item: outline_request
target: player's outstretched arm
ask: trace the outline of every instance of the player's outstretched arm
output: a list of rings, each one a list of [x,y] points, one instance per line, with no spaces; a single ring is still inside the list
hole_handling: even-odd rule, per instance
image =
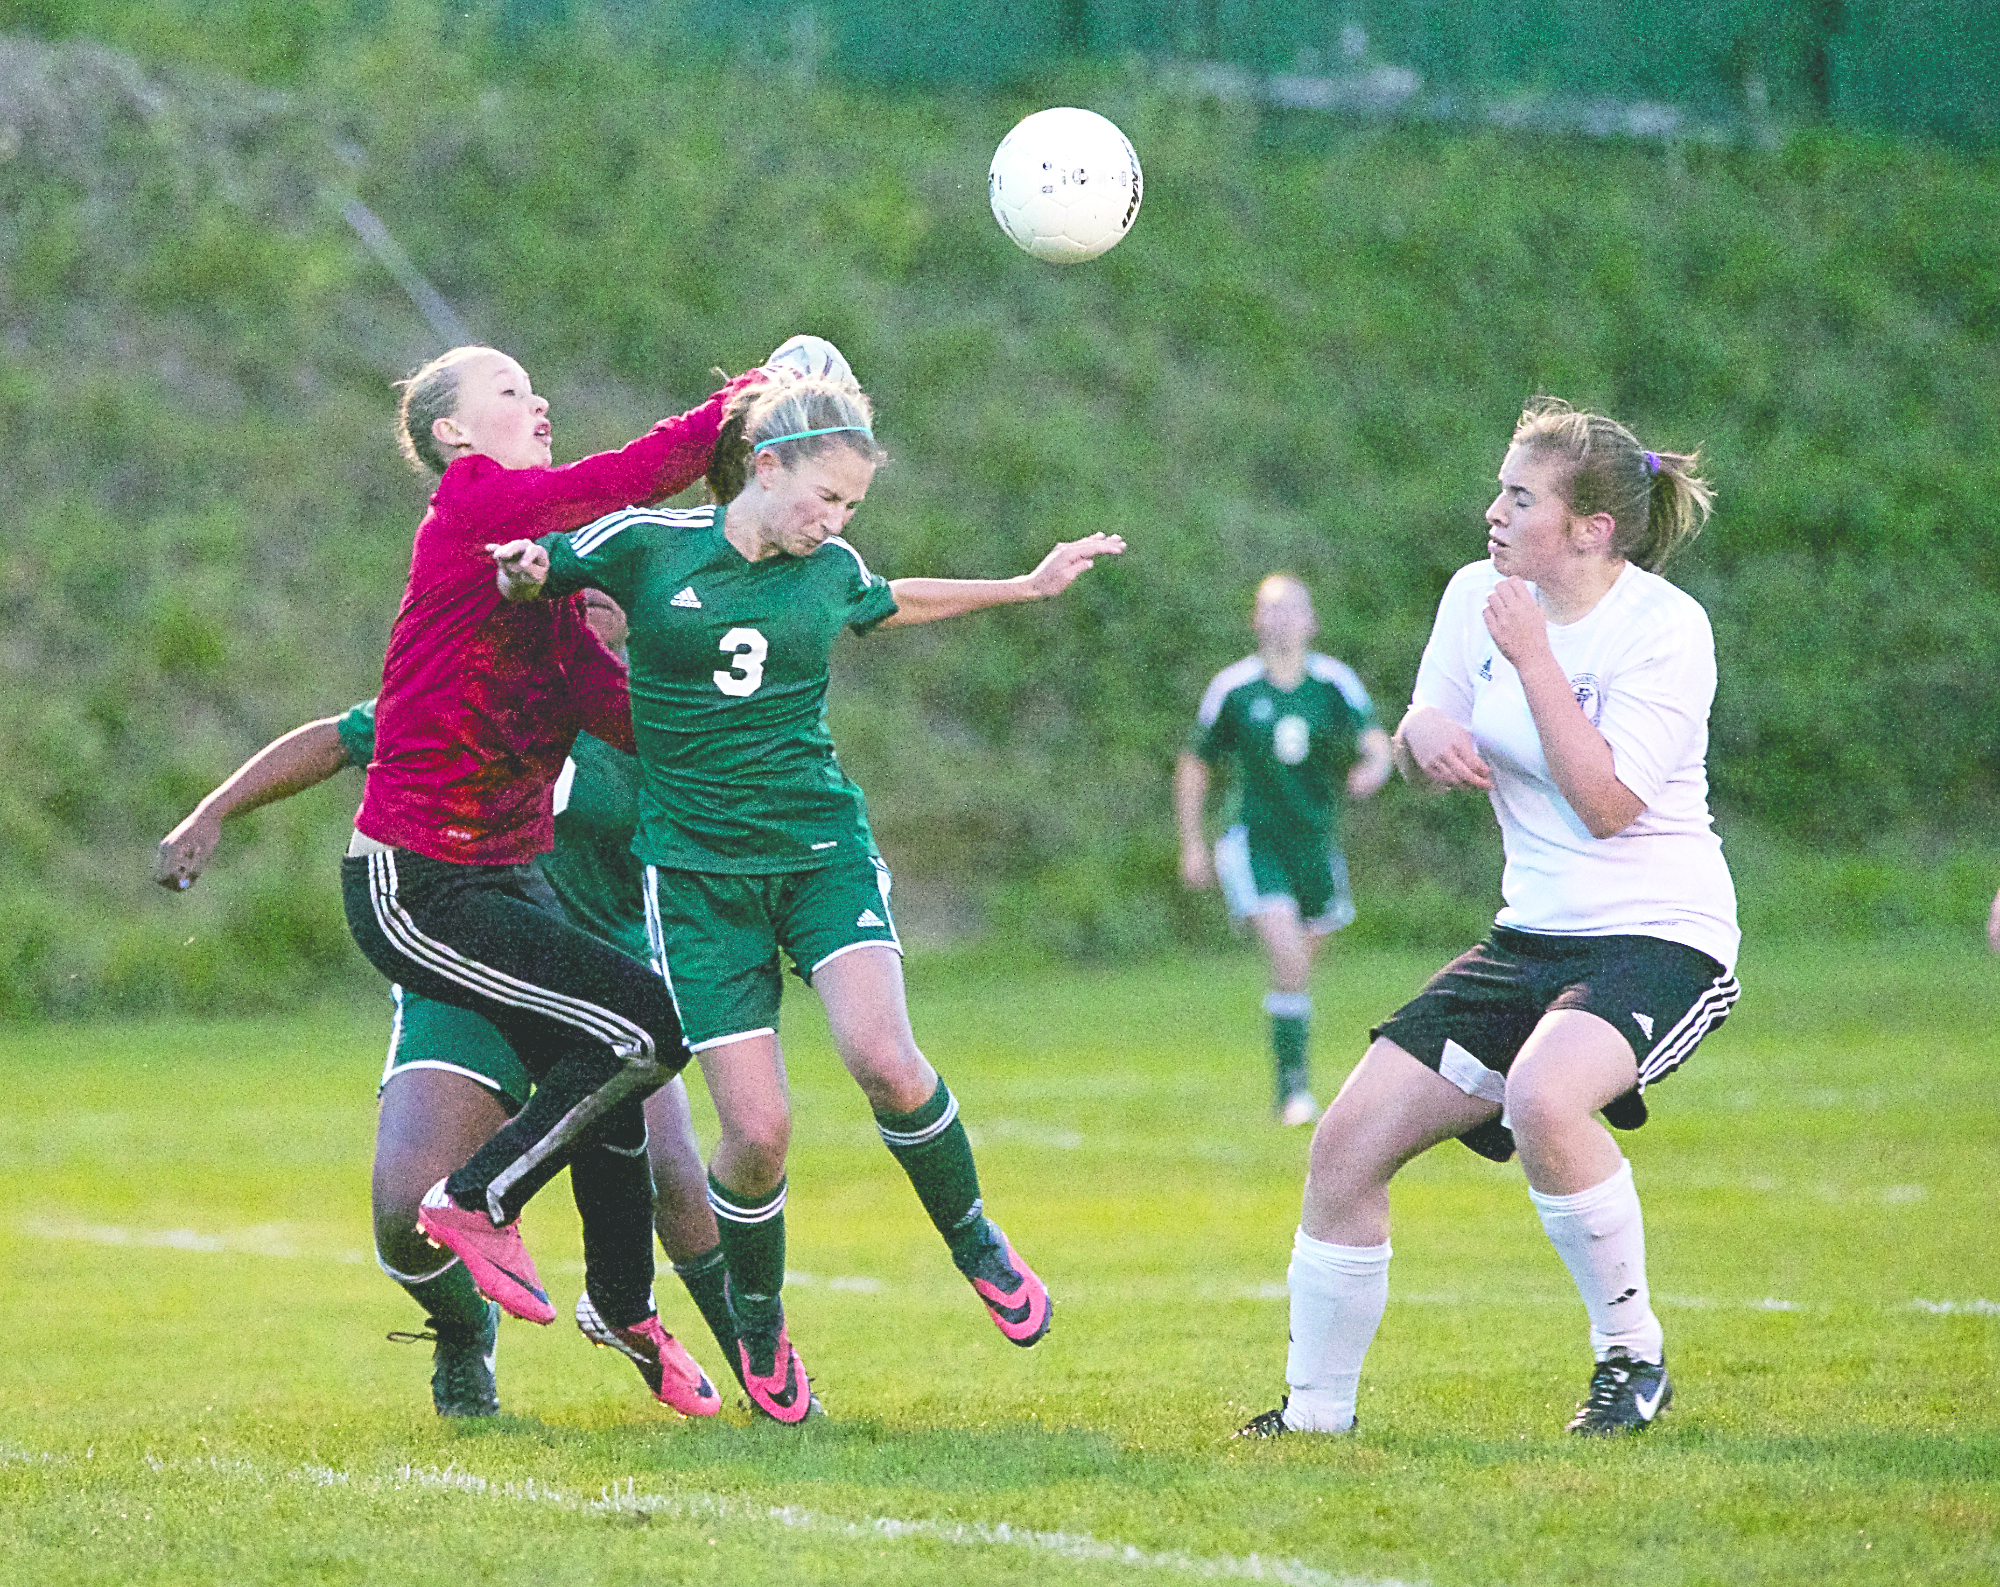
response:
[[[1380,727],[1364,731],[1357,740],[1361,758],[1347,771],[1346,788],[1349,796],[1358,800],[1368,798],[1385,784],[1391,772],[1392,751],[1389,737]]]
[[[548,551],[534,540],[518,539],[501,544],[488,544],[485,548],[496,563],[496,581],[503,598],[511,602],[525,601],[539,597],[548,576],[550,564]]]
[[[1183,750],[1177,758],[1173,783],[1173,804],[1179,841],[1179,870],[1184,886],[1199,892],[1215,884],[1214,860],[1203,838],[1203,818],[1210,781],[1209,765],[1193,752]]]
[[[326,780],[350,764],[337,730],[337,718],[329,717],[304,724],[262,748],[208,795],[159,844],[156,856],[155,880],[170,890],[186,890],[201,874],[219,842],[223,819],[284,799]]]
[[[1098,533],[1073,542],[1058,543],[1032,572],[1011,579],[975,580],[916,578],[893,580],[890,587],[899,609],[879,626],[902,626],[935,621],[996,605],[1038,600],[1060,594],[1101,556],[1122,554],[1127,545],[1119,535]]]

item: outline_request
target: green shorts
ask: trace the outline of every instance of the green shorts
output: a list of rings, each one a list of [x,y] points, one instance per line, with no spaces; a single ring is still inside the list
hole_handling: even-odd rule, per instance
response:
[[[401,1069],[433,1068],[462,1075],[496,1093],[509,1114],[517,1112],[531,1094],[532,1078],[501,1031],[479,1014],[408,992],[398,986],[392,988],[395,1010],[382,1084]]]
[[[1279,844],[1240,825],[1230,828],[1215,845],[1215,860],[1218,879],[1233,920],[1239,921],[1290,904],[1309,931],[1316,935],[1328,935],[1351,923],[1355,916],[1344,856],[1337,847],[1308,844]]]
[[[856,948],[880,942],[902,952],[889,907],[890,872],[878,857],[813,870],[756,875],[691,872],[646,866],[644,905],[655,964],[673,993],[689,1047],[696,1052],[746,1037],[776,1034],[782,984],[781,949],[804,984],[828,961]]]

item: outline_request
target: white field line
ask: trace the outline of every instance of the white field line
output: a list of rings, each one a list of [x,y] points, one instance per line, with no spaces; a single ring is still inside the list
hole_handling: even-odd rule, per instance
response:
[[[288,1238],[295,1226],[278,1224],[215,1235],[188,1229],[145,1230],[115,1225],[63,1222],[44,1218],[30,1220],[20,1225],[21,1232],[40,1239],[130,1247],[160,1248],[206,1254],[243,1254],[286,1259],[329,1260],[329,1253],[302,1248]],[[787,1270],[786,1284],[799,1287],[823,1286],[834,1291],[867,1294],[883,1293],[887,1286],[878,1278],[856,1275],[825,1278],[811,1272]],[[368,1263],[367,1253],[350,1249],[331,1253],[331,1259],[346,1264]],[[582,1273],[582,1262],[541,1264],[550,1271]]]
[[[268,1488],[283,1482],[377,1494],[416,1487],[494,1500],[543,1505],[578,1514],[652,1516],[808,1533],[866,1543],[897,1543],[914,1540],[968,1547],[1003,1547],[1101,1566],[1164,1573],[1193,1579],[1275,1582],[1287,1587],[1412,1587],[1400,1579],[1336,1575],[1292,1558],[1192,1554],[1182,1550],[1158,1551],[1078,1533],[1039,1530],[1004,1522],[956,1522],[876,1516],[856,1520],[792,1505],[777,1506],[701,1492],[660,1495],[640,1491],[633,1477],[613,1482],[595,1500],[583,1501],[536,1479],[496,1481],[457,1467],[398,1467],[391,1477],[358,1475],[316,1463],[294,1467],[272,1476],[248,1460],[210,1456],[188,1461],[166,1461],[147,1453],[140,1462],[150,1472],[209,1472]],[[77,1457],[0,1446],[0,1464],[74,1466]]]
[[[58,1221],[44,1218],[27,1220],[20,1227],[22,1232],[41,1239],[131,1247],[151,1247],[205,1254],[243,1254],[290,1259],[307,1258],[360,1265],[370,1260],[365,1252],[350,1249],[331,1252],[299,1248],[291,1239],[296,1226],[281,1224],[255,1227],[221,1234],[210,1234],[188,1229],[145,1230],[114,1225]]]
[[[114,1225],[67,1223],[38,1218],[19,1225],[22,1233],[44,1239],[132,1247],[160,1248],[206,1254],[243,1254],[289,1259],[328,1260],[328,1254],[298,1248],[286,1238],[294,1226],[280,1224],[257,1227],[226,1234],[207,1234],[187,1229],[144,1230]],[[1444,1292],[1390,1293],[1391,1305],[1470,1307],[1566,1306],[1575,1304],[1575,1296],[1551,1290],[1497,1295]],[[1816,1312],[1832,1308],[1773,1297],[1751,1299],[1662,1294],[1655,1297],[1664,1306],[1681,1309]],[[1882,1309],[1940,1315],[2000,1316],[2000,1304],[1983,1298],[1934,1300],[1920,1297]],[[888,1286],[874,1277],[850,1275],[825,1278],[808,1271],[787,1269],[786,1284],[793,1287],[824,1287],[833,1291],[873,1295],[887,1292]],[[1280,1280],[1215,1292],[1233,1299],[1280,1300],[1288,1298],[1287,1286]],[[346,1265],[368,1262],[364,1252],[343,1249],[330,1257]],[[553,1271],[582,1272],[582,1263],[544,1264]],[[1110,1290],[1092,1287],[1091,1299],[1105,1299]]]

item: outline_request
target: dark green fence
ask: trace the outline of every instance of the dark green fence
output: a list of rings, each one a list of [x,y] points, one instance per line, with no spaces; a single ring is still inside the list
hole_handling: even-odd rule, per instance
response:
[[[1729,119],[1760,114],[1945,138],[1974,146],[2000,143],[2000,0],[1334,0],[1010,0],[1006,5],[950,4],[936,0],[688,0],[673,9],[690,37],[781,54],[816,53],[845,75],[882,83],[1007,83],[1068,60],[1141,55],[1225,64],[1256,74],[1338,77],[1387,66],[1413,70],[1422,84],[1419,104],[1435,109],[1454,96],[1534,92],[1556,97],[1664,102],[1703,117]],[[513,0],[517,10],[574,15],[588,0]],[[630,15],[644,3],[604,1]]]

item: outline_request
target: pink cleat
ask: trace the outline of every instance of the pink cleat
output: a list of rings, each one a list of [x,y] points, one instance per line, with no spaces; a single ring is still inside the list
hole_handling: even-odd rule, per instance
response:
[[[989,1220],[985,1221],[986,1239],[959,1267],[987,1307],[996,1326],[1008,1340],[1023,1348],[1034,1345],[1049,1331],[1053,1306],[1045,1286],[1013,1249],[1003,1232]]]
[[[515,1317],[545,1325],[556,1317],[514,1222],[497,1228],[484,1213],[465,1210],[450,1199],[442,1178],[421,1200],[416,1228],[433,1244],[457,1254],[479,1290]]]
[[[655,1315],[627,1327],[614,1327],[603,1320],[585,1291],[576,1305],[575,1318],[580,1331],[595,1344],[619,1351],[635,1364],[656,1399],[686,1416],[716,1416],[721,1400],[711,1380]]]
[[[792,1346],[781,1321],[776,1330],[775,1339],[758,1339],[747,1333],[740,1335],[738,1349],[743,1371],[744,1386],[755,1408],[781,1424],[795,1425],[806,1420],[817,1407],[801,1358]]]

